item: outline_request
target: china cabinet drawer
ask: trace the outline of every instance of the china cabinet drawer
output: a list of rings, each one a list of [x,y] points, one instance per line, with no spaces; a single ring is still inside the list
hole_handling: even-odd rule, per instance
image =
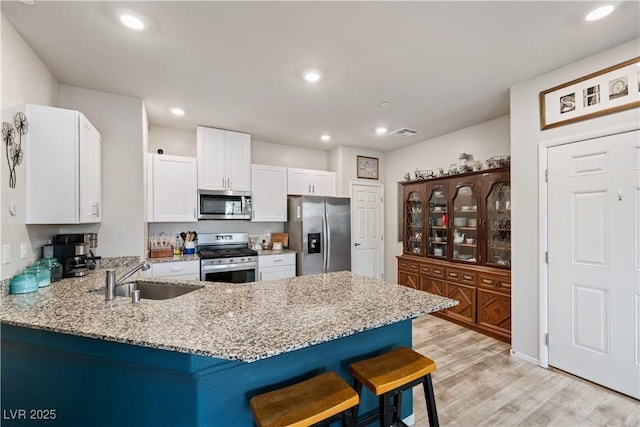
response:
[[[426,264],[422,264],[420,270],[423,275],[431,276],[433,277],[444,278],[445,276],[445,269],[442,267],[434,265]]]
[[[446,280],[471,285],[475,285],[476,281],[476,273],[470,271],[451,269],[447,268],[446,275]]]
[[[479,278],[478,283],[477,283],[479,287],[496,290],[508,293],[510,293],[511,289],[511,282],[510,278],[504,277],[494,276],[482,274]]]
[[[399,262],[399,269],[407,271],[416,272],[420,271],[419,270],[419,265],[416,263],[409,262],[401,260]]]

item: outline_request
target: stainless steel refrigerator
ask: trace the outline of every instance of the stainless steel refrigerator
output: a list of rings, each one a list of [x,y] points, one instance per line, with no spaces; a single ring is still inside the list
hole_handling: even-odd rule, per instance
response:
[[[339,271],[351,270],[351,235],[350,198],[308,196],[288,196],[288,214],[287,231],[289,235],[289,248],[296,251],[297,276]]]

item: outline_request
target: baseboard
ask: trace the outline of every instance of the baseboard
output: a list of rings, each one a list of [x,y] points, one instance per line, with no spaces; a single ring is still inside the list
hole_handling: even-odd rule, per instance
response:
[[[540,362],[539,359],[520,353],[517,352],[512,349],[510,351],[510,355],[519,359],[524,360],[533,364],[540,366]]]

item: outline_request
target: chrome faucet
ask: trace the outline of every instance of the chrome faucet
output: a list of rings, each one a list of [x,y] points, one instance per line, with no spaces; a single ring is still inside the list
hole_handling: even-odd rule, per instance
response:
[[[128,278],[140,270],[145,271],[149,269],[151,265],[145,261],[136,266],[132,269],[124,274],[123,276],[116,280],[116,271],[112,269],[106,271],[106,281],[105,296],[105,300],[111,300],[115,299],[116,293],[116,288],[121,284]]]

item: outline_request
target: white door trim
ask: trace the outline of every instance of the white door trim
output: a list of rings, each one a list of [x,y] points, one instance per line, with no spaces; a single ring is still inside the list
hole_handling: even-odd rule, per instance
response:
[[[640,130],[640,127],[637,122],[632,121],[619,125],[595,130],[565,137],[539,142],[538,147],[538,192],[539,196],[538,203],[538,236],[539,240],[538,244],[539,250],[538,258],[539,286],[539,367],[548,368],[549,364],[549,348],[546,341],[546,337],[549,331],[548,314],[548,268],[545,255],[548,249],[548,208],[547,199],[548,195],[545,174],[548,167],[548,149],[555,146],[579,142],[585,140],[608,136],[631,131]]]
[[[356,185],[361,186],[375,187],[380,189],[380,193],[382,198],[381,223],[383,235],[383,240],[381,246],[382,256],[382,260],[381,271],[385,281],[387,280],[385,268],[386,261],[385,256],[386,251],[385,250],[386,240],[384,240],[386,235],[384,214],[385,208],[385,202],[384,185],[382,184],[369,182],[355,181],[350,181],[349,186],[349,193],[351,200],[353,201],[353,187]],[[354,266],[354,249],[352,246],[351,251],[351,265]],[[351,216],[351,231],[355,230],[353,221],[355,220],[352,214]],[[350,205],[353,206],[353,202]]]

